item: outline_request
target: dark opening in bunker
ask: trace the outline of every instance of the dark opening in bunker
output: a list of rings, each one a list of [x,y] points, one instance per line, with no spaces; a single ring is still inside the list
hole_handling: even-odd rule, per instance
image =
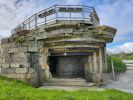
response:
[[[52,77],[59,78],[84,78],[84,69],[85,63],[87,59],[87,57],[85,56],[49,56],[49,65],[52,76]]]

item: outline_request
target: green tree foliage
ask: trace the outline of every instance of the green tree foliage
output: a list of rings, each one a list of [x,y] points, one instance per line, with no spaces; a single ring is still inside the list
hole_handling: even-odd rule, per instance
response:
[[[125,60],[133,60],[133,51],[132,53],[128,53],[122,52],[118,54],[115,54],[115,56],[117,56],[122,59]]]
[[[108,65],[108,72],[111,72],[112,71],[112,67],[111,60],[112,60],[114,64],[114,68],[115,72],[122,72],[126,71],[127,67],[126,66],[122,61],[122,59],[117,56],[109,56],[107,57]]]

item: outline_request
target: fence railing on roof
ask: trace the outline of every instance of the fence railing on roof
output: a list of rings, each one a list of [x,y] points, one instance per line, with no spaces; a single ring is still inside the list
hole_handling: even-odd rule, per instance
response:
[[[38,26],[42,25],[46,25],[51,22],[57,22],[61,20],[68,21],[72,21],[72,20],[76,21],[80,21],[79,20],[84,22],[91,23],[95,25],[99,25],[99,19],[95,10],[93,7],[90,7],[82,5],[56,5],[41,11],[35,14],[20,24],[15,28],[12,30],[12,34],[19,33],[19,30],[28,30],[37,29],[38,27]]]

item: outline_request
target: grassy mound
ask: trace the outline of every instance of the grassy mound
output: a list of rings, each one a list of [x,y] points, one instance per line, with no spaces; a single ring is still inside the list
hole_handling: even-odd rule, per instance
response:
[[[112,60],[114,64],[114,68],[115,72],[122,72],[126,71],[127,67],[126,66],[119,57],[115,56],[109,56],[107,57],[108,65],[108,72],[111,72],[112,70],[112,66],[111,68],[112,64],[111,66],[111,60]]]
[[[10,79],[4,77],[0,77],[0,100],[132,100],[133,96],[133,94],[130,94],[116,90],[112,89],[111,90],[95,91],[84,90],[74,91],[69,91],[55,90],[39,89],[34,88],[30,86],[29,85],[19,81]]]

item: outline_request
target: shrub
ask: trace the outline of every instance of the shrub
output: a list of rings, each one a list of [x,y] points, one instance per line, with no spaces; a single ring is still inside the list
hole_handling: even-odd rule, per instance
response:
[[[111,60],[113,61],[114,65],[114,71],[117,72],[122,72],[126,71],[127,67],[126,66],[119,57],[115,56],[109,56],[107,57],[108,65],[108,72],[111,72],[112,71],[112,67]]]

